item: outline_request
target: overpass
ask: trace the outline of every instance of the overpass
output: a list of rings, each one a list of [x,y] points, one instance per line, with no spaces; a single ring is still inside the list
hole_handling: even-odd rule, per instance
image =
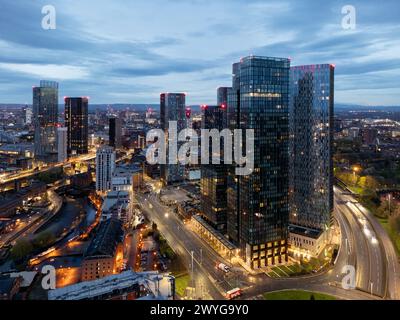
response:
[[[94,159],[96,155],[92,151],[92,153],[87,154],[72,158],[64,162],[51,164],[47,166],[42,168],[39,170],[38,168],[25,170],[19,172],[15,174],[11,174],[7,176],[0,177],[0,192],[4,190],[18,188],[16,187],[24,181],[29,180],[33,178],[38,174],[48,172],[56,168],[65,168],[70,166],[74,163],[90,161]]]

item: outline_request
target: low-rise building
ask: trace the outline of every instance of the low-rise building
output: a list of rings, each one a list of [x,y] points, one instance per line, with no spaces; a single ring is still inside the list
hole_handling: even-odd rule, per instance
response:
[[[292,256],[302,258],[318,257],[327,244],[328,231],[317,230],[297,225],[289,225],[289,252]]]
[[[115,168],[113,176],[111,182],[111,186],[113,191],[123,191],[121,190],[132,192],[136,190],[142,186],[143,182],[143,173],[142,169],[135,166],[119,166]]]
[[[102,207],[102,221],[109,220],[107,219],[114,218],[119,219],[124,224],[130,220],[132,215],[131,198],[131,194],[127,191],[109,191],[104,199]]]
[[[88,281],[102,278],[119,272],[119,263],[122,258],[123,252],[123,242],[124,234],[121,222],[117,219],[111,218],[101,223],[95,237],[92,241],[85,253],[82,264],[81,277],[82,281]]]
[[[25,201],[40,195],[44,194],[46,191],[46,184],[41,182],[36,182],[31,185],[25,188],[18,190],[18,192],[15,192],[10,195],[4,196],[5,197],[0,196],[0,217],[4,218],[5,217],[9,217],[15,214],[17,210],[23,206]]]
[[[87,281],[57,289],[48,291],[48,300],[137,300],[173,300],[175,295],[175,278],[169,275],[164,275],[157,272],[143,272],[137,273],[129,270],[116,275],[112,275],[99,279],[91,281]]]

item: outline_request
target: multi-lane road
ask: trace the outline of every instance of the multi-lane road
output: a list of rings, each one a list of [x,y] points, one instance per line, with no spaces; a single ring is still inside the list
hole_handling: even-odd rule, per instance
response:
[[[219,262],[223,262],[228,265],[232,265],[220,256],[202,240],[167,207],[161,204],[156,195],[153,193],[146,195],[138,195],[138,200],[142,205],[142,209],[149,219],[153,221],[157,224],[158,228],[176,253],[182,257],[190,273],[192,273],[192,264],[193,266],[193,282],[188,285],[197,287],[197,298],[205,298],[222,299],[225,292],[238,286],[244,288],[251,286],[254,277],[247,275],[244,269],[233,267],[231,272],[227,275],[216,267]],[[192,253],[193,255],[193,265],[192,262]]]
[[[335,265],[328,271],[303,277],[272,279],[263,273],[256,275],[250,275],[238,266],[233,266],[233,272],[228,276],[215,268],[217,262],[231,263],[221,257],[183,223],[176,215],[171,213],[168,208],[160,203],[157,196],[153,193],[146,195],[138,195],[138,199],[144,212],[150,220],[156,222],[160,231],[178,254],[182,256],[191,273],[192,253],[193,251],[193,274],[196,287],[201,288],[208,294],[203,296],[218,299],[223,298],[223,293],[234,287],[240,287],[244,289],[243,298],[248,299],[254,298],[265,292],[286,289],[302,289],[316,291],[330,294],[342,299],[399,299],[399,267],[397,257],[392,244],[383,229],[371,214],[352,197],[335,188],[335,209],[334,216],[340,226],[342,243]],[[355,289],[346,289],[342,287],[342,279],[346,275],[344,267],[349,265],[355,267]]]
[[[0,238],[0,248],[1,248],[10,244],[14,244],[18,239],[26,237],[33,234],[43,225],[58,213],[62,206],[62,198],[55,193],[54,188],[52,188],[47,190],[47,197],[50,204],[47,208],[42,210],[40,213],[36,214],[34,219],[28,217],[22,220],[19,227],[18,227],[13,231],[1,237]]]
[[[350,195],[344,193],[339,189],[335,187],[335,199],[338,216],[342,219],[349,229],[347,241],[350,245],[349,259],[353,261],[356,268],[357,286],[360,290],[372,293],[381,297],[391,299],[400,299],[400,274],[398,258],[392,243],[387,234],[383,228],[373,215]]]

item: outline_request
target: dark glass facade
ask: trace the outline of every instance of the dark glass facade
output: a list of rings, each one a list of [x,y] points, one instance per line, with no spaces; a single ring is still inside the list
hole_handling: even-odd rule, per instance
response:
[[[234,170],[230,170],[228,181],[228,236],[239,245],[241,256],[251,268],[257,268],[287,261],[287,246],[289,211],[288,195],[289,185],[288,169],[289,103],[289,75],[290,63],[289,59],[250,56],[233,65],[233,81],[232,90],[228,90],[228,101],[229,125],[231,129],[254,129],[254,169],[252,174],[245,176],[234,176]]]
[[[201,193],[202,215],[205,220],[222,233],[226,233],[227,225],[227,167],[223,163],[223,139],[221,139],[220,158],[221,164],[212,164],[212,151],[211,138],[210,143],[209,152],[210,156],[209,160],[209,164],[201,164]],[[227,109],[225,104],[214,106],[202,106],[202,129],[207,129],[209,130],[216,129],[220,132],[227,127]]]
[[[171,143],[175,143],[172,138],[168,133],[169,125],[169,121],[177,121],[177,133],[186,128],[187,122],[185,100],[186,97],[184,93],[162,93],[160,96],[160,116],[161,128],[164,132],[167,145],[168,146],[170,139]],[[184,180],[184,166],[179,164],[169,164],[170,162],[168,151],[168,147],[167,147],[167,164],[161,164],[160,167],[161,180],[164,185],[181,182]],[[178,144],[178,150],[182,142]]]
[[[228,87],[220,87],[218,88],[217,89],[217,105],[226,105],[227,103],[227,101],[228,91],[232,88]]]
[[[66,126],[68,131],[67,140],[67,150],[68,156],[75,155],[84,154],[88,154],[88,98],[84,97],[65,97],[65,128]]]
[[[113,147],[114,148],[120,148],[122,145],[122,134],[121,129],[122,131],[121,124],[121,120],[118,118],[114,116],[109,118],[109,145]]]
[[[295,224],[314,229],[325,230],[330,223],[333,206],[333,166],[332,159],[334,96],[334,65],[324,64],[292,67],[290,71],[290,192],[290,221]]]
[[[58,83],[51,81],[41,81],[39,87],[33,87],[33,112],[34,134],[35,156],[37,159],[55,161],[57,160],[57,137],[58,115]]]

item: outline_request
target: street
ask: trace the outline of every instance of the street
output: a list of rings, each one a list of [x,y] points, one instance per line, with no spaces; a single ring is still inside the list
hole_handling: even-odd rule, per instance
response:
[[[190,274],[191,270],[192,250],[194,263],[193,267],[194,281],[197,286],[203,286],[213,299],[221,299],[226,291],[236,287],[241,287],[244,293],[242,299],[248,299],[253,298],[265,292],[286,289],[299,289],[315,291],[330,294],[343,299],[378,299],[386,297],[396,298],[397,292],[398,280],[388,284],[388,275],[393,274],[398,276],[396,256],[390,254],[391,243],[382,247],[384,237],[378,229],[375,236],[365,233],[365,228],[376,230],[374,219],[365,214],[354,199],[335,188],[335,208],[334,217],[338,221],[341,231],[341,239],[342,245],[337,256],[336,263],[329,271],[302,277],[273,279],[263,273],[253,276],[248,275],[241,267],[235,266],[229,276],[216,268],[217,262],[223,262],[231,266],[230,262],[226,261],[193,232],[167,207],[160,203],[156,194],[138,195],[138,200],[148,218],[156,223],[160,231],[174,250],[183,257]],[[347,265],[353,265],[356,270],[356,290],[347,290],[341,287],[341,281],[346,274],[342,274],[342,268]],[[384,257],[388,255],[389,250],[390,264],[386,263]],[[360,214],[366,219],[361,220]],[[376,242],[371,238],[376,237]]]

